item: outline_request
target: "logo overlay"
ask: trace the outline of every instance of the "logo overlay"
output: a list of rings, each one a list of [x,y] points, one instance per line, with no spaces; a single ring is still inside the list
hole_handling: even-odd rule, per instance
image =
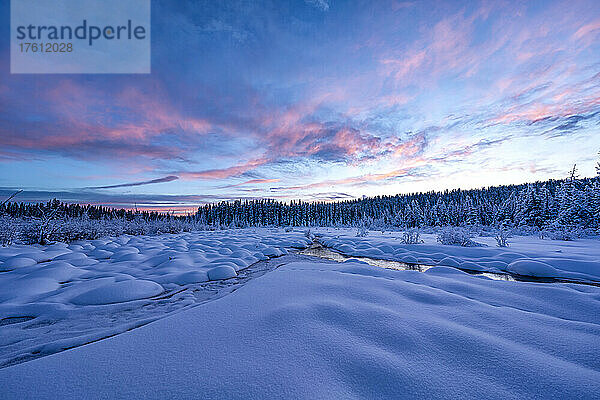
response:
[[[150,0],[11,0],[11,73],[144,73],[150,73]]]

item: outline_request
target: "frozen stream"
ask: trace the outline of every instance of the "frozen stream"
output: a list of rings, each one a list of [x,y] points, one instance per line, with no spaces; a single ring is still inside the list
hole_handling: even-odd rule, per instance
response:
[[[351,259],[361,261],[373,266],[390,269],[401,270],[415,270],[420,272],[424,272],[431,268],[436,267],[436,265],[430,265],[406,263],[397,261],[378,259],[367,257],[349,256],[323,246],[317,242],[310,247],[300,251],[299,254],[317,257],[338,262],[343,262]],[[483,276],[494,280],[545,283],[571,283],[595,286],[600,286],[600,283],[554,278],[544,278],[506,273],[501,273],[477,271],[453,267],[475,276]]]
[[[401,270],[415,270],[420,272],[424,272],[429,269],[435,267],[434,265],[412,264],[396,261],[370,258],[368,257],[358,257],[348,256],[335,251],[316,243],[314,245],[299,252],[299,254],[313,256],[338,262],[343,262],[349,260],[358,260],[373,266],[390,269]],[[475,275],[484,276],[495,280],[516,281],[515,277],[509,274],[472,271],[464,270],[464,271]]]

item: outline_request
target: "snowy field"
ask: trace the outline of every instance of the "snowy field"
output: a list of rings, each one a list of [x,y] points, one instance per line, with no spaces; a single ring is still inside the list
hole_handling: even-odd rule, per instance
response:
[[[301,231],[282,235],[275,231],[239,230],[155,236],[123,236],[116,238],[46,246],[13,246],[0,249],[0,340],[0,367],[40,357],[127,331],[153,321],[170,313],[220,297],[253,277],[273,267],[265,260],[287,254],[289,249],[306,247],[310,242]]]
[[[600,287],[573,283],[535,283],[500,281],[465,273],[454,267],[600,282],[600,241],[591,239],[563,242],[527,237],[513,237],[509,248],[496,248],[493,238],[474,238],[487,247],[466,248],[436,244],[434,235],[425,235],[423,244],[401,245],[399,233],[370,232],[367,237],[356,237],[356,229],[312,228],[319,242],[347,255],[437,265],[424,272],[385,269],[350,260],[340,263],[295,253],[312,243],[298,227],[292,233],[281,229],[253,229],[119,238],[46,246],[13,246],[0,249],[0,327],[0,397],[5,398],[356,398],[595,398],[600,389]]]
[[[474,241],[483,246],[479,247],[466,247],[442,245],[436,242],[436,234],[421,234],[424,243],[407,245],[401,243],[401,232],[388,232],[372,231],[365,237],[356,237],[357,229],[318,228],[313,231],[320,236],[321,243],[346,255],[360,257],[366,257],[429,265],[437,265],[458,267],[462,269],[477,271],[504,272],[527,276],[554,278],[562,278],[585,281],[600,281],[600,239],[581,239],[573,241],[542,240],[534,236],[516,236],[509,239],[509,247],[502,248],[497,247],[495,239],[491,237],[475,237]]]

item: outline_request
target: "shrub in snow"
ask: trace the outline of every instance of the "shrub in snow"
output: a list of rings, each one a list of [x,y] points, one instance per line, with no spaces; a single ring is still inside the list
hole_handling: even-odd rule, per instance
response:
[[[511,227],[511,234],[514,235],[525,236],[538,235],[540,231],[539,227],[521,226]]]
[[[446,245],[451,245],[467,247],[476,247],[481,245],[477,243],[472,240],[472,234],[467,230],[463,228],[459,227],[449,227],[441,229],[437,236],[437,242]]]
[[[548,239],[555,240],[572,241],[585,235],[584,231],[580,229],[575,227],[559,226],[554,226],[540,231],[539,234],[540,239]]]
[[[91,219],[84,215],[80,217],[71,218],[50,213],[45,213],[42,217],[20,218],[0,216],[0,243],[5,246],[17,242],[25,244],[46,244],[50,242],[70,242],[80,240],[92,240],[108,236],[120,236],[124,234],[135,235],[156,235],[166,233],[180,233],[207,229],[205,225],[192,220],[172,219],[147,220],[138,216],[132,219],[123,218]]]
[[[304,236],[308,239],[312,241],[313,239],[314,241],[315,236],[311,231],[311,229],[308,229],[308,230],[304,232]]]
[[[404,244],[419,244],[424,242],[424,241],[420,239],[420,233],[418,229],[411,229],[404,232],[403,233],[401,239],[400,237],[400,242]]]
[[[2,246],[9,246],[19,238],[19,234],[22,230],[22,222],[20,219],[8,217],[0,217],[0,226],[2,227],[0,230],[0,242]]]
[[[497,243],[498,248],[499,247],[509,247],[508,238],[511,237],[511,231],[507,229],[502,227],[497,230],[494,237]]]
[[[46,214],[43,214],[41,218],[33,218],[25,228],[23,233],[26,240],[30,243],[46,244],[50,241],[57,231],[59,231],[62,226],[62,221],[56,219],[56,213],[50,213]]]
[[[365,237],[367,236],[369,232],[367,228],[364,225],[363,227],[359,227],[357,230],[356,237]]]

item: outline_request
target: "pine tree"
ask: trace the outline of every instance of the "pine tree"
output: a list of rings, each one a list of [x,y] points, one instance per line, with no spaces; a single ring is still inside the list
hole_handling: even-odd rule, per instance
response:
[[[519,225],[526,225],[541,228],[544,224],[542,205],[538,193],[533,185],[528,185],[526,190],[522,191],[519,199],[518,212],[516,219]]]
[[[476,208],[470,196],[467,195],[466,198],[464,205],[465,223],[468,225],[474,225],[478,223],[478,213]]]
[[[559,188],[558,195],[559,206],[558,215],[556,222],[559,225],[571,227],[578,225],[582,221],[582,217],[587,214],[585,200],[582,196],[582,191],[577,180],[578,176],[576,166],[575,164],[572,170],[571,170],[569,178],[563,182]]]
[[[590,209],[592,214],[593,222],[593,226],[600,227],[600,182],[595,182],[591,188]]]

